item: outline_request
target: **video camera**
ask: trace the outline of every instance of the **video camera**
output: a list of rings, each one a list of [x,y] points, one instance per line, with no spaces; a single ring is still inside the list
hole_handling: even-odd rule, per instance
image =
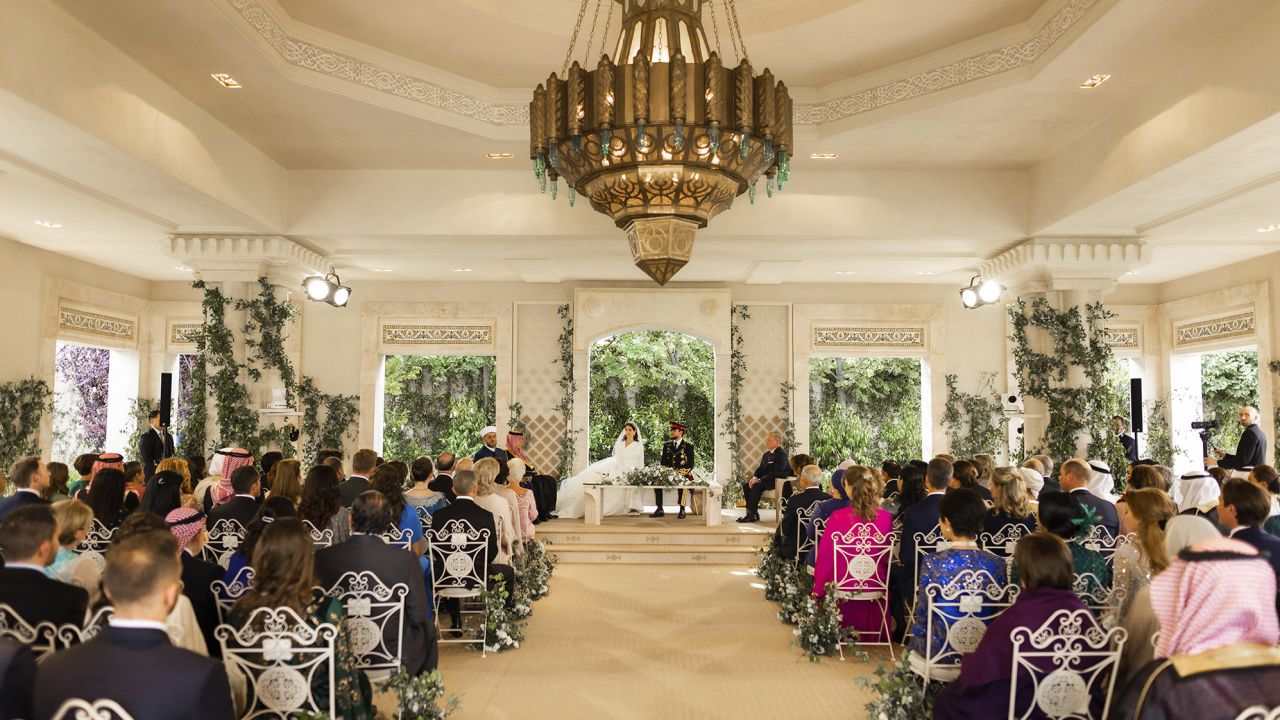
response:
[[[1205,431],[1217,429],[1221,427],[1221,423],[1219,419],[1216,418],[1211,420],[1195,421],[1191,423],[1191,428],[1197,430],[1203,430]]]

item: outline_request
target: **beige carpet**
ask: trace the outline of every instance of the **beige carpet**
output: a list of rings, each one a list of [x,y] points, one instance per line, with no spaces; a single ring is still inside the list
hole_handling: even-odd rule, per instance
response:
[[[526,720],[540,718],[773,718],[862,718],[867,694],[853,682],[873,668],[855,660],[826,659],[812,664],[792,643],[792,630],[775,619],[776,605],[767,601],[746,568],[709,566],[563,565],[556,569],[549,596],[537,602],[527,627],[526,642],[518,649],[481,658],[479,653],[457,646],[442,647],[440,663],[449,692],[462,699],[458,718]]]

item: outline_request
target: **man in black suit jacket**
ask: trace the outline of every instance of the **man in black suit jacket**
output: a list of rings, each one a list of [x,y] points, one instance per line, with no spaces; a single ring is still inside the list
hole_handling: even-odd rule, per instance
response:
[[[221,663],[171,645],[164,622],[181,594],[180,568],[177,542],[171,534],[161,531],[146,531],[115,543],[109,550],[103,580],[105,594],[114,607],[114,616],[96,638],[50,656],[42,665],[35,686],[35,717],[50,718],[68,698],[112,699],[134,718],[153,720],[232,720],[235,716],[228,679]],[[121,682],[115,668],[127,668],[145,681]]]
[[[14,494],[0,501],[0,523],[11,512],[17,508],[32,505],[50,505],[43,497],[43,492],[48,488],[50,481],[49,472],[44,461],[37,457],[24,457],[13,464],[10,469],[9,480],[16,488]]]
[[[219,565],[205,560],[200,556],[208,536],[204,532],[207,519],[202,513],[188,508],[180,508],[170,512],[166,519],[166,523],[183,548],[180,555],[183,593],[191,602],[196,619],[211,657],[220,657],[220,647],[214,632],[219,623],[216,601],[211,585],[214,580],[223,580],[225,572]]]
[[[58,625],[72,624],[78,627],[85,621],[88,596],[84,589],[48,578],[44,571],[54,560],[59,546],[56,539],[57,523],[49,505],[32,505],[13,510],[0,526],[0,546],[5,554],[6,566],[0,569],[0,602],[9,605],[30,625],[48,621]]]
[[[487,552],[489,578],[491,585],[495,576],[503,576],[509,594],[514,586],[515,576],[512,566],[492,562],[498,552],[498,543],[495,518],[491,512],[475,503],[472,495],[476,484],[476,474],[470,470],[460,470],[454,474],[454,489],[457,497],[455,501],[437,510],[432,517],[432,525],[433,531],[444,529],[449,521],[455,519],[467,521],[475,530],[489,530]],[[460,608],[456,600],[443,603],[451,614],[455,630],[461,627]],[[508,601],[512,602],[512,594],[508,595]]]
[[[174,456],[174,446],[173,439],[167,428],[160,425],[160,410],[153,410],[148,414],[149,428],[139,437],[139,455],[144,467],[145,478],[150,478],[155,472],[160,460]]]
[[[393,522],[391,509],[384,495],[375,491],[367,491],[352,504],[350,515],[351,537],[344,542],[318,551],[315,558],[315,571],[318,580],[326,590],[333,588],[344,573],[369,571],[388,587],[402,582],[408,589],[402,628],[384,627],[386,648],[394,653],[397,637],[402,629],[403,644],[399,649],[402,664],[412,675],[433,671],[437,665],[437,643],[428,605],[422,570],[417,558],[410,551],[387,544],[379,535]]]
[[[758,506],[763,492],[774,490],[776,479],[789,477],[791,473],[786,452],[781,448],[778,432],[770,431],[767,436],[765,442],[766,449],[758,466],[751,477],[742,483],[746,506],[746,515],[737,522],[759,522]]]
[[[953,473],[953,464],[944,458],[933,458],[928,464],[926,471],[926,497],[902,512],[899,562],[890,567],[890,582],[891,588],[890,607],[898,637],[904,636],[910,629],[907,623],[906,609],[910,599],[914,598],[916,587],[916,550],[915,533],[929,534],[939,523],[939,505],[949,486]]]
[[[260,477],[255,467],[243,466],[235,469],[231,477],[231,482],[235,495],[225,502],[212,508],[207,516],[210,527],[220,520],[233,520],[246,528],[256,517],[260,508],[258,497],[261,489]]]
[[[370,488],[370,483],[369,479],[376,468],[378,457],[375,451],[365,448],[357,451],[353,457],[352,474],[340,484],[339,488],[343,507],[350,507],[354,500]]]
[[[1234,454],[1226,454],[1219,450],[1215,452],[1216,458],[1206,458],[1206,465],[1211,466],[1215,464],[1222,468],[1239,470],[1267,463],[1266,453],[1267,443],[1265,435],[1259,425],[1259,411],[1252,407],[1241,407],[1239,414],[1239,421],[1244,428]]]
[[[1231,537],[1249,544],[1265,555],[1277,577],[1277,583],[1280,588],[1280,538],[1262,529],[1271,509],[1270,497],[1266,491],[1250,482],[1242,480],[1228,480],[1223,486],[1219,501],[1218,514],[1219,522],[1228,528]],[[1277,596],[1277,611],[1280,612],[1280,592]]]
[[[1119,536],[1119,522],[1116,507],[1112,502],[1093,494],[1088,488],[1089,481],[1095,471],[1088,463],[1079,459],[1072,459],[1064,462],[1059,469],[1059,482],[1062,490],[1068,493],[1085,507],[1093,510],[1099,518],[1099,523],[1113,538]],[[1104,469],[1100,465],[1098,470]]]
[[[452,452],[444,451],[436,458],[435,468],[437,473],[432,481],[428,483],[428,488],[434,491],[443,493],[448,497],[450,502],[456,497],[453,490],[452,479],[455,463],[455,457]]]
[[[33,687],[36,677],[36,664],[34,654],[30,648],[8,638],[0,638],[0,688],[4,688],[0,695],[0,720],[32,718]]]
[[[780,557],[794,560],[799,539],[798,510],[803,509],[808,510],[814,505],[832,497],[820,488],[821,475],[816,466],[808,466],[796,480],[800,491],[792,496],[786,505],[786,509],[775,535],[774,550]],[[814,472],[806,472],[812,467]]]

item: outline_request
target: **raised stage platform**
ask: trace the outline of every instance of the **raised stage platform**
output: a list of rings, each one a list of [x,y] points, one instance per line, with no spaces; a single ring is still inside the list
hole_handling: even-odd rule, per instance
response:
[[[707,526],[701,516],[690,515],[684,520],[678,520],[671,511],[663,518],[651,518],[647,515],[607,516],[601,525],[587,525],[582,519],[560,519],[537,525],[537,537],[548,544],[548,550],[563,563],[626,564],[687,564],[753,566],[757,564],[756,548],[767,545],[774,531],[773,510],[761,509],[762,522],[741,524],[735,521],[744,513],[741,509],[722,510],[720,525]]]

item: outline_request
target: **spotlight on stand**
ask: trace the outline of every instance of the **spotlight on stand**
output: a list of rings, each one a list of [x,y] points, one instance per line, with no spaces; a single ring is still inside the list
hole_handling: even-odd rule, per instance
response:
[[[980,276],[975,275],[971,279],[969,286],[961,289],[960,294],[964,307],[968,309],[974,309],[981,306],[998,302],[1005,290],[1004,286],[993,280],[982,282]]]
[[[342,285],[337,273],[332,271],[324,276],[311,276],[304,279],[302,286],[308,298],[314,301],[322,301],[337,307],[344,307],[348,302],[352,288]]]

